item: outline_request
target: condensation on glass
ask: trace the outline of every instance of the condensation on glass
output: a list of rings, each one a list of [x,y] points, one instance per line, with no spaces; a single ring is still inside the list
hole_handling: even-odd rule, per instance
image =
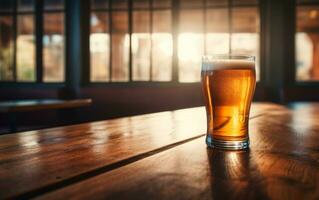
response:
[[[319,81],[319,27],[319,1],[313,1],[297,0],[296,19],[296,33],[295,37],[296,49],[296,62],[296,81]],[[311,2],[311,5],[303,4]]]
[[[42,48],[44,73],[43,80],[45,82],[63,82],[65,78],[65,69],[64,64],[65,66],[64,29],[64,11],[63,13],[64,5],[64,1],[60,0],[45,0],[44,3],[43,26],[43,50]]]

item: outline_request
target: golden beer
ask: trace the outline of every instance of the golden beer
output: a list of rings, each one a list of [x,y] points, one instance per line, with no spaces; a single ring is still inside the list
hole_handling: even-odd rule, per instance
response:
[[[205,101],[207,116],[207,133],[206,142],[209,147],[213,147],[229,149],[244,149],[249,147],[249,142],[248,127],[250,107],[254,92],[256,82],[254,57],[236,56],[220,56],[218,57],[204,57],[202,71],[201,70],[203,92]]]

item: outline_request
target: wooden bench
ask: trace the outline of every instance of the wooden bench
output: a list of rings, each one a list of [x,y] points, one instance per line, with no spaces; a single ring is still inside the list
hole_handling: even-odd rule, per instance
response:
[[[91,99],[81,99],[69,100],[47,99],[43,99],[39,100],[17,100],[2,102],[0,102],[0,113],[8,113],[9,115],[10,132],[14,132],[17,130],[16,125],[16,113],[19,112],[26,112],[44,110],[66,109],[71,108],[81,107],[90,105],[92,101]]]
[[[44,199],[319,199],[319,104],[293,104],[290,108],[270,103],[253,103],[250,120],[250,136],[251,146],[249,151],[224,151],[208,149],[205,144],[206,115],[203,107],[150,114],[41,130],[0,136],[0,199],[12,198],[21,199],[31,198]]]

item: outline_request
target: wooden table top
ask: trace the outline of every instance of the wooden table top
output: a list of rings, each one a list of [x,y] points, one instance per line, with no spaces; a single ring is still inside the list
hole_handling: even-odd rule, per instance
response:
[[[38,100],[17,100],[2,102],[0,102],[0,112],[15,112],[34,111],[39,110],[58,109],[71,108],[85,106],[90,105],[92,101],[91,99],[79,99],[69,100],[49,99],[40,99]]]
[[[319,104],[311,103],[293,104],[289,107],[268,103],[253,103],[250,120],[250,133],[251,147],[249,151],[224,151],[207,149],[205,143],[206,115],[203,107],[187,109],[143,115],[49,129],[0,136],[0,199],[11,198],[70,199],[319,199]]]

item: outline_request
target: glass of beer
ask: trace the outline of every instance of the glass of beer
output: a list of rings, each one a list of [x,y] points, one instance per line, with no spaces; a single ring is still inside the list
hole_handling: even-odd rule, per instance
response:
[[[256,84],[255,65],[255,56],[227,55],[212,55],[210,56],[203,56],[201,75],[202,86],[205,102],[207,117],[207,129],[206,142],[208,147],[235,150],[244,149],[249,148],[249,139],[248,128],[250,108]]]

